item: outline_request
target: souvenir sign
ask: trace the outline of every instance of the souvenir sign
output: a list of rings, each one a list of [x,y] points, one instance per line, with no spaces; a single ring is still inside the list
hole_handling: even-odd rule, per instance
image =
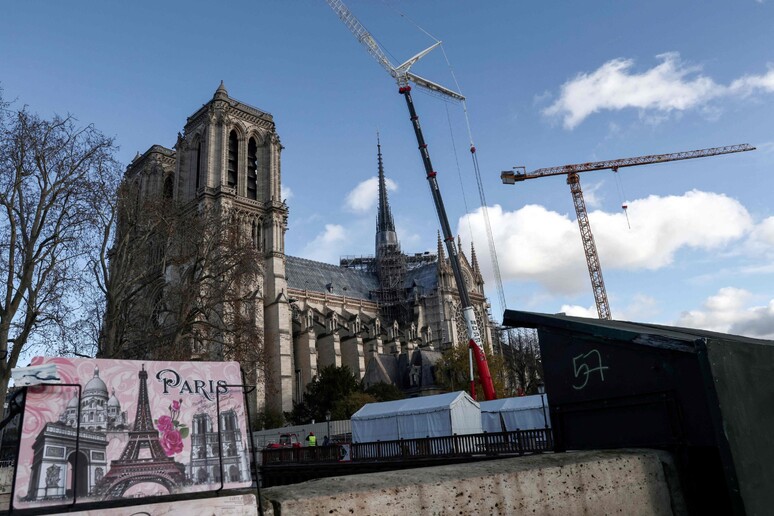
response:
[[[225,387],[242,384],[239,364],[235,362],[166,362],[36,357],[31,366],[54,365],[62,384],[78,384],[82,389],[70,385],[29,386],[25,407],[13,502],[14,509],[73,503],[74,495],[77,503],[178,494],[200,491],[251,486],[247,430],[242,387]]]

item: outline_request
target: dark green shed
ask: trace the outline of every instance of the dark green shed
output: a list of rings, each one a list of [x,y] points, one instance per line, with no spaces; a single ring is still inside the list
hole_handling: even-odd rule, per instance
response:
[[[774,342],[693,329],[507,310],[504,315],[504,326],[536,328],[539,336],[546,386],[558,450],[636,447],[653,447],[674,451],[681,472],[681,481],[692,513],[772,514],[774,506],[774,444],[770,435],[774,424]]]

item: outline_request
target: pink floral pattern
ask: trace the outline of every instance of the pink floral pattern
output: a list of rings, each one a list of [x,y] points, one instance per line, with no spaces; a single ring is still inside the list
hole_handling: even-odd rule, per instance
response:
[[[174,429],[173,421],[171,417],[167,415],[159,417],[157,421],[157,425],[159,432],[164,433]]]
[[[162,434],[160,438],[160,443],[167,456],[172,456],[183,451],[183,444],[181,435],[179,431],[175,429],[172,429]]]
[[[166,455],[170,457],[183,451],[183,441],[189,434],[189,428],[184,424],[179,421],[182,399],[173,401],[168,408],[170,415],[164,415],[159,417],[155,422],[160,434],[159,441]]]

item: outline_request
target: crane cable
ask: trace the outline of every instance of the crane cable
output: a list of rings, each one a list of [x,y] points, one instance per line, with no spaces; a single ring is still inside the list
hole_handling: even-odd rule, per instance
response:
[[[469,209],[462,176],[461,167],[459,161],[455,138],[454,137],[450,115],[447,102],[445,106],[448,124],[449,125],[450,137],[453,149],[453,153],[455,160],[461,190],[465,209],[465,213],[469,213]],[[468,229],[472,239],[473,232],[470,217],[467,217]]]
[[[498,300],[501,311],[505,311],[507,307],[494,240],[488,213],[488,205],[486,199],[477,156],[476,149],[473,138],[466,101],[462,100],[462,107],[469,139],[470,151],[474,169],[476,181],[479,193],[481,207],[486,229],[489,249],[498,295]],[[462,92],[453,69],[444,48],[442,43],[440,46],[450,72],[458,92]]]
[[[461,100],[469,141],[470,149],[480,200],[481,207],[486,229],[490,254],[498,295],[498,301],[503,312],[507,307],[493,235],[490,222],[485,194],[481,178],[480,169],[472,133],[466,101]],[[455,73],[441,41],[422,27],[407,15],[388,3],[384,2],[398,14],[435,42],[440,43],[440,47],[449,70],[456,87],[456,91],[463,94]],[[465,201],[466,214],[468,212],[467,201]],[[474,237],[471,228],[471,243]],[[455,160],[457,154],[455,145]],[[451,131],[451,122],[449,118],[450,129]],[[470,216],[468,220],[470,225]]]
[[[628,206],[626,202],[626,196],[624,190],[623,184],[619,175],[617,166],[613,170],[616,182],[616,184],[622,209],[625,215],[628,228],[631,230],[631,226],[630,221],[628,215]]]
[[[491,261],[497,289],[500,308],[503,312],[507,309],[506,300],[490,221],[477,155],[472,133],[466,101],[461,101],[470,144],[470,150],[480,199],[481,207],[486,229]],[[537,343],[537,330],[526,328],[517,328],[516,333],[520,342]],[[409,17],[383,0],[386,5],[391,8],[400,16],[412,24],[420,31],[436,42],[441,41],[431,34]],[[460,86],[442,43],[440,47],[458,92],[462,94]],[[467,214],[468,210],[463,187],[463,197]],[[507,331],[508,344],[510,348],[510,331]],[[449,122],[451,132],[451,123],[447,110],[447,118]],[[455,160],[457,155],[455,145]],[[451,138],[453,146],[455,141]],[[472,228],[471,230],[471,242],[472,240]],[[470,216],[468,220],[470,225]],[[462,185],[461,175],[460,180]]]

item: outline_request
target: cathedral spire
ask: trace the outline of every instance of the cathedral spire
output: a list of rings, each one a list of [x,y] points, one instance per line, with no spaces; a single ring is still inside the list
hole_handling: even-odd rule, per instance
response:
[[[386,183],[382,158],[380,141],[378,131],[377,134],[378,177],[378,205],[376,229],[376,253],[378,257],[380,248],[385,245],[398,245],[398,241],[394,223],[387,195]]]
[[[471,265],[473,270],[475,274],[480,274],[480,270],[479,265],[477,259],[475,248],[472,239],[471,241],[471,260],[472,264]]]
[[[440,231],[438,231],[437,235],[437,251],[438,259],[439,263],[443,263],[444,259],[445,261],[445,256],[443,247],[443,243],[441,238]]]
[[[228,97],[228,93],[225,87],[224,82],[225,81],[221,80],[220,84],[216,91],[214,95],[214,98],[226,98]]]

